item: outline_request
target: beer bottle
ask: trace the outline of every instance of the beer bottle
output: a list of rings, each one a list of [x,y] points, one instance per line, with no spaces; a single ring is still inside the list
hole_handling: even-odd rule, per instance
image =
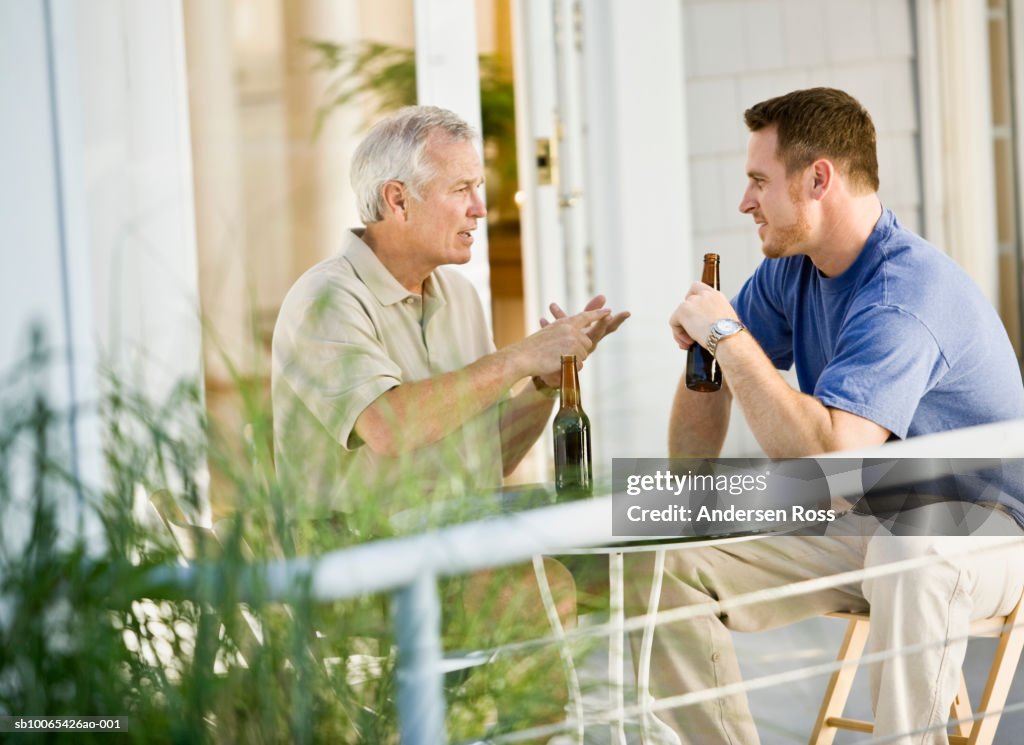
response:
[[[714,356],[696,341],[688,350],[686,373],[686,384],[688,389],[700,392],[715,392],[721,388],[722,380],[722,373]],[[720,258],[717,253],[705,253],[704,258],[702,282],[717,290],[720,286],[719,268]]]
[[[563,355],[561,359],[561,403],[553,421],[555,472],[555,485],[558,496],[575,495],[589,495],[592,491],[593,481],[591,455],[590,422],[581,405],[578,374],[575,355]]]

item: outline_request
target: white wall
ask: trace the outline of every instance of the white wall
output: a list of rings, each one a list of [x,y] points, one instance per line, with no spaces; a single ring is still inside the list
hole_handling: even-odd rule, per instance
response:
[[[761,259],[760,244],[750,218],[737,210],[744,185],[747,134],[742,112],[754,103],[791,90],[815,86],[839,87],[859,99],[872,115],[878,134],[881,198],[908,228],[920,231],[922,222],[913,25],[910,0],[685,0],[684,20],[686,47],[685,72],[691,178],[694,254],[712,250],[722,254],[722,290],[733,295]],[[736,411],[724,454],[737,455],[758,452],[757,444]],[[696,280],[699,270],[696,261],[691,261],[688,277]]]
[[[596,370],[596,386],[584,389],[585,405],[594,424],[595,463],[610,469],[611,457],[661,457],[666,452],[668,416],[678,377],[686,358],[672,340],[667,321],[691,281],[690,266],[696,266],[687,157],[687,107],[680,72],[683,68],[683,22],[680,4],[663,0],[645,4],[642,14],[627,3],[584,4],[584,53],[589,213],[594,290],[605,293],[614,310],[630,309],[632,316],[614,336],[609,338],[587,366]]]

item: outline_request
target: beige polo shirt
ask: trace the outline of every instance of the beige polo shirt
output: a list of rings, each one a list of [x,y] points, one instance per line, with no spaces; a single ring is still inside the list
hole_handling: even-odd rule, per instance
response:
[[[342,252],[312,267],[292,286],[282,305],[274,331],[272,353],[272,396],[276,466],[284,490],[296,492],[285,497],[304,516],[323,512],[369,510],[381,518],[425,501],[500,486],[502,474],[498,405],[493,406],[441,441],[395,458],[374,454],[353,430],[356,419],[369,404],[391,388],[456,370],[495,350],[476,290],[463,276],[448,267],[437,268],[424,283],[422,297],[409,292],[389,272],[360,237],[362,231],[347,233]]]

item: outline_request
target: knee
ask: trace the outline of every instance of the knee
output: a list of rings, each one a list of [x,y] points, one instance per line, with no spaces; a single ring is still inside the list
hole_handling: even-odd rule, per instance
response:
[[[714,593],[705,585],[706,563],[701,560],[700,551],[667,551],[661,570],[661,607],[673,607],[704,602],[714,598]],[[631,613],[645,613],[659,568],[656,551],[628,554],[625,558],[625,580],[626,584],[625,599],[627,611]]]
[[[550,629],[547,608],[539,587],[541,580],[546,584],[562,627],[573,627],[576,621],[576,589],[574,579],[568,569],[555,559],[545,557],[543,561],[543,576],[538,576],[533,566],[525,564],[475,572],[465,579],[462,597],[466,614],[473,619],[475,632],[486,637],[499,637],[502,641],[536,637],[548,633]]]
[[[944,587],[955,584],[960,570],[944,559],[936,549],[935,536],[880,536],[870,540],[865,557],[865,567],[870,576],[862,582],[862,591],[869,604],[877,607],[895,599],[898,593],[910,592],[917,595],[928,592],[931,588]],[[907,566],[899,566],[904,562],[908,562]]]
[[[571,571],[563,564],[557,560],[550,557],[543,557],[544,574],[559,618],[564,627],[574,627],[576,622],[576,595],[577,591],[575,579]]]

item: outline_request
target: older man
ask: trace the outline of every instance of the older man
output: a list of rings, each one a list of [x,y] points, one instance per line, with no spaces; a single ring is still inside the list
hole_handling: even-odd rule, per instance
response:
[[[484,174],[474,131],[454,113],[431,106],[408,107],[374,125],[355,153],[350,174],[365,229],[350,231],[339,253],[309,269],[290,290],[283,303],[273,337],[272,390],[276,463],[293,524],[317,527],[303,532],[302,551],[377,537],[393,530],[392,517],[405,508],[498,488],[543,431],[557,393],[562,355],[575,355],[582,363],[604,336],[616,330],[629,313],[612,314],[599,295],[580,314],[569,316],[553,303],[554,320],[521,341],[497,351],[473,285],[449,266],[469,261],[478,223],[486,214],[481,192]],[[535,584],[516,569],[470,576],[464,594],[468,612],[460,617],[461,599],[450,598],[446,620],[471,627],[460,643],[489,645],[515,635],[542,635],[547,627]],[[561,716],[564,688],[556,652],[532,655],[529,666],[495,673],[505,681],[523,675],[546,690],[531,704],[501,704],[503,722],[510,727],[513,714],[526,720]],[[549,584],[564,621],[575,606],[573,579],[562,565],[548,559]],[[444,587],[447,594],[460,592],[457,584]]]
[[[611,314],[600,295],[582,312],[571,317],[552,305],[556,320],[519,342],[496,351],[477,294],[465,277],[445,266],[469,261],[479,220],[486,215],[480,190],[485,179],[472,128],[451,112],[433,107],[409,107],[375,125],[355,152],[351,175],[365,229],[349,232],[340,253],[311,268],[293,285],[282,306],[273,339],[273,402],[278,470],[291,485],[300,484],[317,509],[387,516],[427,494],[445,497],[499,486],[542,432],[551,410],[562,354],[575,354],[582,362],[602,338],[622,324],[629,313]]]

